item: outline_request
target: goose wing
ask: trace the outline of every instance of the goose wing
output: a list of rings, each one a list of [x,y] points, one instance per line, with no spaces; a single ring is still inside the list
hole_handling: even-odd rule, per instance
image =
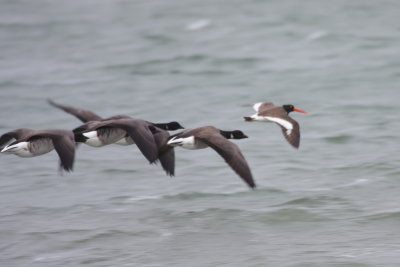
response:
[[[156,128],[145,121],[141,120],[132,119],[130,120],[115,120],[109,123],[108,122],[108,126],[121,128],[126,131],[129,136],[131,137],[142,153],[150,163],[154,163],[158,158],[158,151],[156,143],[153,136],[153,133],[156,132]]]
[[[10,132],[8,132],[0,136],[0,150],[4,148],[12,139],[18,139],[18,137],[16,133],[12,131]]]
[[[62,110],[76,117],[83,122],[94,121],[98,121],[102,120],[102,118],[93,112],[88,110],[76,108],[74,107],[62,105],[55,102],[50,99],[48,99],[48,103],[53,106]]]
[[[27,140],[28,141],[35,139],[46,138],[50,138],[57,153],[59,157],[60,161],[60,169],[63,169],[68,172],[72,171],[74,162],[76,145],[75,144],[74,135],[72,131],[56,130],[46,130],[42,131],[39,131],[35,134],[31,135]]]
[[[252,188],[256,186],[252,176],[251,171],[245,159],[237,145],[227,140],[226,138],[219,134],[215,133],[210,135],[204,135],[200,134],[195,137],[199,139],[215,150],[238,175]]]
[[[175,164],[175,157],[174,148],[170,146],[166,146],[169,139],[170,135],[167,131],[157,128],[156,127],[157,131],[153,135],[156,144],[158,149],[159,157],[160,162],[167,175],[172,176],[174,176]]]
[[[113,120],[124,119],[133,119],[132,117],[125,115],[116,115],[103,119],[101,120],[103,121]]]
[[[30,129],[24,128],[20,128],[22,129],[18,129],[11,131],[7,132],[0,136],[0,147],[1,149],[5,147],[5,145],[11,141],[13,139],[19,140],[28,135],[34,132],[35,131]]]
[[[60,168],[63,168],[66,172],[72,171],[75,155],[75,148],[76,148],[73,136],[72,137],[68,136],[59,136],[52,139],[53,140],[53,144],[58,155],[59,155],[60,161]]]
[[[95,130],[101,127],[105,127],[108,124],[112,122],[113,121],[89,121],[77,127],[72,130],[75,134],[91,131]]]

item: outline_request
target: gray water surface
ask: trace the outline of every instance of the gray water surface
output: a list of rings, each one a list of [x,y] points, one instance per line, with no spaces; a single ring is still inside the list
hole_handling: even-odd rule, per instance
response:
[[[84,0],[56,1],[0,0],[0,133],[22,127],[37,129],[71,129],[81,124],[77,119],[48,105],[45,99],[50,98],[61,103],[91,110],[102,116],[124,114],[155,122],[178,121],[187,128],[212,125],[225,130],[240,129],[251,138],[235,141],[248,161],[258,187],[251,191],[214,150],[208,149],[193,151],[176,148],[176,177],[168,178],[160,166],[149,165],[136,146],[78,147],[73,174],[57,175],[58,156],[54,151],[39,157],[26,159],[0,154],[0,266],[273,266],[288,267],[353,266],[357,267],[400,266],[400,208],[399,133],[400,31],[398,14],[400,3],[396,1],[259,1],[210,1],[174,0],[168,1]],[[242,117],[255,113],[248,104],[271,100],[277,105],[292,104],[310,113],[290,115],[300,123],[302,137],[299,151],[289,147],[277,125],[244,122]]]

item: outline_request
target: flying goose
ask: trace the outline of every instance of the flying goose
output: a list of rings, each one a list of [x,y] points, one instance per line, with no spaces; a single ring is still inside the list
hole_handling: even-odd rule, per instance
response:
[[[91,111],[83,109],[81,109],[69,106],[62,105],[55,102],[50,99],[48,99],[48,103],[53,106],[62,110],[76,117],[80,120],[85,123],[91,121],[102,121],[122,119],[135,119],[131,117],[126,115],[115,115],[107,118],[103,118]],[[150,123],[157,127],[166,130],[170,130],[172,131],[180,129],[184,129],[185,128],[178,123],[179,122],[174,121],[167,123]]]
[[[167,145],[171,147],[180,146],[186,149],[200,149],[210,147],[215,150],[238,175],[252,188],[256,187],[249,167],[238,146],[226,139],[242,139],[247,137],[241,130],[229,131],[224,131],[211,126],[205,126],[197,128],[188,129],[176,134],[172,135],[167,143]],[[161,154],[168,150],[168,148],[163,150]]]
[[[72,171],[73,167],[75,152],[75,146],[74,135],[72,131],[62,130],[34,130],[25,128],[21,128],[3,134],[0,138],[1,153],[8,154],[14,154],[20,157],[35,157],[49,152],[55,149],[60,159],[60,170],[63,169],[68,172]],[[17,140],[15,141],[7,145],[5,145],[13,139]]]
[[[123,139],[125,145],[136,144],[139,149],[145,157],[150,163],[155,163],[159,158],[162,166],[168,175],[173,176],[174,174],[174,153],[170,152],[160,157],[159,153],[159,149],[166,144],[170,134],[166,130],[161,129],[146,121],[137,119],[115,119],[117,120],[97,121],[90,121],[74,129],[75,139],[77,143],[84,143],[90,146],[99,147],[119,142],[122,144]]]

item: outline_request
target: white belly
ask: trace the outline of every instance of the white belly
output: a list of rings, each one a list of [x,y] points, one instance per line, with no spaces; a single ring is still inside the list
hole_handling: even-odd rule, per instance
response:
[[[186,149],[191,149],[191,150],[207,148],[208,146],[208,145],[200,141],[195,139],[194,136],[189,136],[191,137],[181,138],[175,138],[175,137],[170,140],[169,140],[167,144],[173,146],[179,146]]]

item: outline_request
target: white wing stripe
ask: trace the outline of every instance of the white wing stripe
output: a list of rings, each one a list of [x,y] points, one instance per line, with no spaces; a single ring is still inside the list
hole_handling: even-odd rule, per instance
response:
[[[280,118],[272,117],[265,116],[265,118],[278,124],[285,128],[286,130],[287,135],[290,135],[292,131],[293,127],[293,124],[286,120]]]

